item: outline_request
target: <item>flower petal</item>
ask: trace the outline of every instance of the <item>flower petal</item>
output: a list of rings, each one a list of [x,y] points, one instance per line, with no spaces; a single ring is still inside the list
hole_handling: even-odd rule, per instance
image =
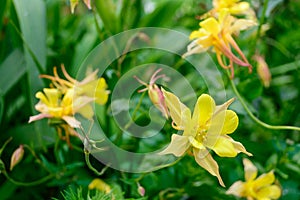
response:
[[[192,119],[193,119],[193,122],[195,122],[199,124],[201,126],[206,126],[213,114],[216,107],[214,99],[209,95],[207,94],[202,94],[198,99],[195,106]]]
[[[172,154],[178,157],[182,156],[190,146],[190,144],[189,140],[187,136],[183,136],[175,134],[172,134],[171,141],[167,148],[162,151],[158,153],[159,155]]]
[[[219,33],[221,29],[221,28],[218,22],[215,18],[211,17],[210,17],[205,20],[199,23],[199,25],[207,31],[209,32],[216,37]]]
[[[258,188],[261,187],[267,186],[273,183],[275,179],[275,177],[273,171],[268,172],[270,173],[263,174],[258,177],[254,182],[254,187]]]
[[[63,116],[62,118],[65,122],[66,120],[66,123],[70,126],[74,128],[80,128],[81,123],[73,117],[69,116]]]
[[[37,115],[31,116],[30,117],[28,123],[32,123],[31,122],[39,120],[45,118],[51,118],[52,116],[50,114],[42,113]]]
[[[211,149],[218,155],[221,157],[235,157],[237,154],[237,152],[234,147],[230,140],[228,138],[220,136],[217,140],[215,144]]]
[[[194,152],[195,159],[197,163],[211,174],[217,177],[220,185],[224,187],[225,187],[225,185],[219,173],[219,168],[217,163],[212,157],[210,153],[206,150],[201,150],[194,148],[193,149],[193,154]]]
[[[231,194],[239,197],[243,197],[243,195],[242,195],[244,192],[245,183],[241,181],[236,181],[238,182],[232,183],[234,184],[230,186],[230,187],[226,192],[226,194]]]
[[[53,88],[44,88],[43,90],[47,98],[48,105],[46,102],[43,102],[49,106],[55,107],[58,106],[58,101],[60,94],[58,90]],[[39,98],[37,93],[37,96],[36,94],[37,98]],[[44,100],[42,99],[41,99],[42,101]]]
[[[243,161],[244,168],[245,174],[245,179],[246,181],[250,181],[255,179],[257,175],[257,169],[255,165],[253,165],[253,163],[248,159],[244,158]]]
[[[263,188],[259,190],[258,189],[257,195],[258,199],[278,199],[281,195],[281,190],[279,186],[275,185],[270,185],[272,186],[268,186]]]
[[[231,137],[227,136],[229,139],[230,137],[230,140],[234,147],[238,154],[239,153],[244,153],[249,156],[252,156],[252,154],[248,152],[247,151],[243,145],[239,142],[233,140]]]
[[[230,110],[226,110],[225,117],[225,119],[223,127],[221,133],[224,134],[229,134],[234,132],[238,126],[239,120],[237,115],[234,111]]]
[[[94,113],[92,106],[90,104],[86,104],[86,105],[77,110],[77,113],[81,114],[82,116],[88,119],[91,119],[93,117]]]
[[[170,115],[172,119],[175,123],[178,130],[183,130],[186,126],[186,125],[190,123],[191,117],[191,113],[188,107],[181,103],[177,96],[171,93],[166,91],[162,88],[161,88],[164,95],[166,104],[170,112]]]

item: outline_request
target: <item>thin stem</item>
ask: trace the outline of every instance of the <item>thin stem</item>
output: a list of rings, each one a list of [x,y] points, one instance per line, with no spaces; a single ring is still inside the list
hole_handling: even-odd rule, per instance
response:
[[[254,121],[260,125],[268,129],[279,130],[291,130],[300,131],[300,127],[290,126],[281,126],[271,125],[264,122],[259,119],[255,116],[254,115],[250,110],[246,103],[238,91],[233,81],[230,77],[230,75],[228,71],[227,70],[227,74],[233,90],[235,94],[244,108],[245,110],[251,118]]]
[[[85,153],[85,159],[86,163],[89,168],[90,169],[97,175],[99,176],[104,174],[107,169],[109,166],[105,166],[100,172],[91,165],[89,158],[90,153],[87,151],[83,152]]]
[[[140,107],[142,103],[142,101],[146,93],[147,92],[143,92],[136,107],[135,108],[132,114],[132,120],[129,121],[125,126],[125,130],[127,130],[131,125],[134,121],[136,117],[136,114]]]
[[[23,186],[35,186],[43,183],[46,182],[55,176],[54,174],[50,174],[46,176],[35,181],[29,182],[23,182],[17,181],[12,178],[8,175],[6,171],[2,171],[2,172],[6,178],[14,184],[16,185]]]
[[[254,55],[256,47],[257,42],[260,36],[261,29],[263,24],[265,20],[265,14],[267,10],[269,0],[265,0],[264,3],[263,8],[259,22],[259,24],[254,40],[252,44],[251,51],[250,49],[249,56]]]

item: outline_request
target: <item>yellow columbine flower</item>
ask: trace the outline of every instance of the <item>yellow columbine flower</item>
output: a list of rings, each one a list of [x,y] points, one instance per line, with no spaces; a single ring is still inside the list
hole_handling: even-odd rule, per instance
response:
[[[37,92],[36,97],[41,100],[36,104],[35,109],[41,113],[30,117],[29,122],[30,123],[33,121],[39,120],[45,118],[50,118],[61,119],[74,128],[79,128],[80,122],[76,120],[73,116],[75,113],[79,113],[83,116],[87,118],[93,117],[91,115],[92,108],[89,103],[93,101],[93,99],[85,96],[74,98],[74,90],[69,88],[63,96],[59,90],[55,88],[44,88],[42,92]]]
[[[191,115],[191,111],[173,94],[164,90],[163,91],[170,114],[173,121],[173,127],[178,130],[183,130],[183,135],[174,134],[172,135],[171,142],[168,147],[158,154],[172,154],[178,157],[184,155],[187,151],[192,153],[194,155],[196,162],[214,176],[218,178],[220,185],[225,186],[219,173],[219,168],[217,162],[212,157],[208,150],[209,149],[213,150],[218,155],[222,157],[235,157],[240,151],[250,156],[253,154],[247,152],[242,144],[233,140],[228,134],[234,133],[238,125],[238,118],[235,112],[231,110],[227,110],[228,106],[234,101],[231,99],[222,105],[216,106],[212,97],[206,94],[202,94],[197,100],[192,117]]]
[[[245,182],[239,181],[235,182],[228,190],[226,193],[228,194],[232,194],[239,197],[245,197],[249,200],[255,200],[253,199],[261,200],[265,200],[278,199],[281,195],[281,190],[279,186],[273,184],[275,180],[275,177],[273,171],[268,172],[270,173],[263,174],[257,178],[257,168],[252,164],[250,160],[246,159],[243,159],[245,174]]]
[[[168,119],[169,115],[165,101],[163,94],[161,90],[157,84],[154,83],[160,78],[164,78],[166,77],[165,74],[157,75],[162,69],[159,69],[155,71],[151,77],[150,80],[149,84],[146,83],[139,79],[138,77],[134,76],[135,79],[142,84],[146,86],[147,87],[137,92],[141,92],[148,91],[148,95],[151,101],[156,108],[160,110],[164,117]]]
[[[88,74],[82,81],[78,81],[70,76],[67,72],[63,64],[61,67],[64,76],[65,76],[66,80],[63,79],[58,76],[57,69],[56,67],[53,68],[53,72],[54,76],[46,75],[40,75],[41,79],[42,78],[50,79],[55,87],[60,89],[63,92],[71,88],[73,88],[76,96],[87,96],[95,99],[95,102],[101,105],[103,105],[107,102],[110,91],[106,89],[108,87],[104,78],[98,78],[97,76],[98,70],[96,70]]]
[[[190,35],[190,40],[193,40],[191,44],[188,44],[187,51],[183,56],[184,57],[194,54],[203,52],[208,50],[212,47],[216,54],[219,64],[225,69],[231,69],[232,78],[234,74],[233,67],[233,62],[241,66],[248,67],[250,72],[252,71],[252,67],[249,63],[247,59],[237,44],[233,39],[232,34],[238,34],[240,30],[244,30],[251,26],[255,25],[255,22],[251,20],[241,19],[236,19],[230,15],[227,9],[223,9],[218,18],[210,17],[199,23],[201,28],[197,31],[193,31]],[[229,61],[229,65],[224,64],[223,59],[224,55]],[[232,48],[237,52],[241,59],[236,56],[232,51]]]

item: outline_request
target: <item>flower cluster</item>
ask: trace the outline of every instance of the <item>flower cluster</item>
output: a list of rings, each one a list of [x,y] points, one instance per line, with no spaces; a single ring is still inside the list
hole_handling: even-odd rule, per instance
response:
[[[256,25],[256,20],[252,19],[242,19],[234,17],[232,14],[245,14],[246,12],[250,12],[249,4],[245,2],[240,2],[237,0],[217,0],[213,2],[214,9],[204,15],[205,19],[199,23],[199,30],[193,31],[190,35],[190,40],[194,40],[187,46],[187,52],[182,56],[185,57],[193,54],[200,53],[212,49],[216,54],[218,62],[224,69],[231,69],[231,76],[233,79],[234,73],[233,65],[236,64],[240,66],[247,67],[251,73],[253,68],[233,38],[233,35],[238,35],[240,31],[245,30],[252,26]],[[238,55],[235,55],[232,51],[233,48],[236,51]],[[227,60],[229,60],[229,64],[227,64]]]
[[[101,105],[105,104],[107,102],[109,93],[106,82],[104,78],[97,78],[97,70],[86,76],[82,81],[78,81],[72,78],[66,71],[64,66],[62,64],[62,71],[66,79],[66,80],[59,77],[56,66],[54,69],[54,76],[46,75],[41,75],[40,77],[52,80],[52,87],[43,89],[43,92],[40,91],[36,93],[36,97],[40,100],[35,106],[35,109],[41,113],[30,118],[28,123],[45,118],[50,118],[50,124],[58,125],[58,134],[61,135],[61,128],[65,130],[67,143],[69,141],[68,136],[71,135],[77,135],[74,128],[80,128],[80,122],[73,117],[77,113],[88,119],[92,118],[94,114],[91,103],[94,102]]]

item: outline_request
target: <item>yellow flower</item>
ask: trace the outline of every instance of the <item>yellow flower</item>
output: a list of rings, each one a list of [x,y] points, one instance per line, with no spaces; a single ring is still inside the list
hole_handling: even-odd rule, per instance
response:
[[[240,30],[244,30],[251,26],[255,25],[255,22],[251,20],[241,19],[237,19],[229,15],[228,9],[223,9],[218,18],[210,17],[199,23],[201,28],[197,31],[193,31],[190,35],[190,40],[194,40],[187,46],[187,52],[182,56],[185,57],[194,54],[203,52],[208,50],[213,46],[213,50],[216,54],[219,64],[225,69],[231,69],[232,78],[234,74],[233,67],[233,63],[237,64],[241,66],[248,67],[250,72],[252,71],[252,67],[249,63],[247,59],[237,44],[233,39],[232,34],[238,34]],[[224,64],[223,59],[224,55],[229,61],[229,65]],[[236,51],[241,58],[239,58],[232,52],[232,48]]]
[[[91,183],[90,183],[88,187],[90,191],[91,190],[96,189],[103,192],[108,193],[112,192],[111,191],[111,187],[106,183],[102,180],[98,178],[94,178],[96,179],[93,179]]]
[[[143,92],[148,90],[148,95],[151,101],[156,108],[160,110],[164,117],[168,119],[169,115],[165,101],[163,94],[160,88],[155,83],[157,79],[166,77],[165,74],[157,75],[162,69],[159,69],[155,71],[151,77],[150,80],[149,84],[145,83],[135,76],[134,77],[137,81],[146,86],[147,87],[143,89],[138,91],[139,92]]]
[[[86,96],[94,99],[95,102],[101,105],[103,105],[107,102],[110,91],[106,89],[108,87],[104,78],[98,78],[97,76],[98,70],[96,70],[88,74],[82,81],[78,81],[70,76],[67,72],[63,64],[61,67],[63,74],[67,80],[65,80],[59,77],[57,72],[57,68],[55,67],[53,68],[53,72],[54,76],[46,75],[40,75],[41,78],[45,78],[51,80],[54,86],[64,93],[67,89],[73,88],[74,90],[74,95],[77,96]]]
[[[228,194],[232,194],[239,197],[245,197],[249,200],[257,199],[258,200],[265,200],[278,199],[281,195],[281,190],[279,186],[272,184],[275,180],[275,177],[273,171],[268,172],[270,173],[263,174],[257,178],[257,168],[252,164],[250,160],[246,159],[243,159],[245,174],[245,178],[246,182],[238,181],[233,184],[228,190],[226,193]]]
[[[179,157],[191,151],[194,156],[197,163],[211,174],[217,177],[221,185],[225,186],[219,173],[219,168],[217,162],[212,157],[208,150],[211,149],[218,155],[222,157],[235,157],[240,151],[250,156],[253,154],[247,152],[242,144],[233,140],[228,134],[234,133],[238,125],[238,118],[235,112],[231,110],[227,110],[228,106],[233,102],[233,98],[222,105],[216,106],[212,97],[206,94],[202,94],[197,100],[192,117],[191,115],[191,111],[173,94],[164,90],[162,91],[165,97],[167,106],[170,112],[170,115],[173,121],[173,127],[178,130],[183,130],[183,135],[174,134],[172,135],[171,142],[168,147],[158,154],[172,154]]]
[[[37,92],[36,97],[41,100],[35,106],[36,110],[40,112],[40,114],[30,117],[29,122],[30,123],[33,121],[39,120],[45,118],[54,118],[63,120],[73,128],[77,128],[80,126],[80,122],[76,120],[73,116],[75,113],[79,113],[86,118],[90,118],[92,109],[89,103],[93,101],[93,99],[85,96],[74,98],[74,89],[68,89],[63,96],[59,90],[55,88],[44,88],[42,92]]]

